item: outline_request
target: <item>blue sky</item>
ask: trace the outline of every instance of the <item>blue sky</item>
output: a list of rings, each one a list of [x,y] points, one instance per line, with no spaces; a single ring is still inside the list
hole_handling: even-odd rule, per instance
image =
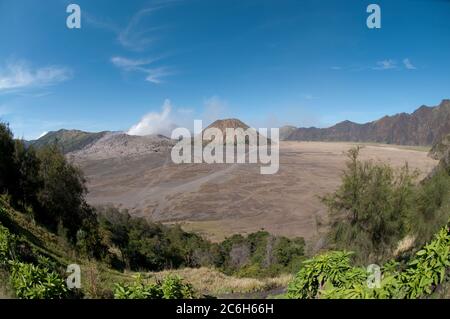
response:
[[[217,118],[236,117],[256,127],[287,125],[324,127],[346,119],[358,122],[370,121],[388,114],[411,111],[423,104],[435,105],[445,98],[450,98],[450,0],[398,0],[394,1],[334,0],[275,1],[249,0],[122,1],[98,0],[47,1],[29,0],[0,0],[0,119],[9,122],[16,136],[32,139],[47,131],[63,128],[75,128],[89,131],[112,130],[130,130],[137,134],[163,132],[173,125],[189,126],[193,119],[203,119],[207,122]],[[371,3],[380,4],[382,12],[382,29],[370,31],[366,25],[366,6]],[[71,2],[81,6],[81,30],[71,30],[66,27],[66,7]]]

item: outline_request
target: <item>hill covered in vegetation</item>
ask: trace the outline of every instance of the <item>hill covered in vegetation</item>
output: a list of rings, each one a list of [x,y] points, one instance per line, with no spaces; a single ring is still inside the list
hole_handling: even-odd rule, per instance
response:
[[[78,130],[70,130],[62,129],[57,131],[53,131],[48,133],[36,140],[26,142],[27,146],[31,145],[36,148],[40,148],[46,146],[50,146],[56,144],[60,147],[63,153],[67,153],[75,151],[80,150],[93,143],[103,137],[107,132],[102,132],[94,133],[86,132]]]

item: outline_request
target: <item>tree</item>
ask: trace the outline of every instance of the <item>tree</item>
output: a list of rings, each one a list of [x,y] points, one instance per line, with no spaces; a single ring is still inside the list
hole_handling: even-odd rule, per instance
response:
[[[349,149],[347,167],[343,175],[341,186],[333,193],[323,198],[324,203],[328,206],[331,213],[332,223],[330,238],[333,245],[340,249],[347,249],[355,251],[360,261],[378,261],[386,257],[397,243],[409,231],[411,213],[414,207],[415,193],[416,188],[414,182],[419,174],[410,171],[407,164],[400,169],[395,170],[386,164],[359,160],[360,147]]]
[[[82,173],[79,169],[67,162],[64,156],[55,145],[42,148],[38,152],[38,157],[40,161],[40,165],[39,176],[42,182],[42,186],[39,190],[37,195],[40,207],[36,213],[37,219],[55,231],[60,223],[67,231],[68,239],[75,243],[77,233],[83,224],[83,220],[87,217],[92,214],[89,210],[84,198],[87,191],[85,185],[85,180]]]
[[[0,123],[0,193],[16,194],[18,186],[17,184],[18,178],[17,173],[17,169],[15,165],[14,157],[15,147],[12,133],[7,124]]]
[[[42,187],[42,181],[39,176],[40,162],[33,147],[31,146],[27,148],[22,141],[15,140],[15,153],[14,157],[15,165],[17,170],[18,182],[17,194],[15,194],[20,205],[24,208],[28,206],[33,207],[38,207],[37,191]]]

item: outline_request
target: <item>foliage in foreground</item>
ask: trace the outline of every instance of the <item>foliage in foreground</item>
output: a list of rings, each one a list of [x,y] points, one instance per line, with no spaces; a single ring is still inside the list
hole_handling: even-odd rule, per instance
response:
[[[191,299],[196,296],[192,287],[189,283],[185,283],[179,276],[169,275],[161,281],[157,281],[156,283],[145,283],[141,276],[137,275],[133,283],[129,284],[115,284],[114,295],[114,299]]]
[[[36,265],[31,263],[27,263],[16,260],[18,256],[15,249],[18,239],[10,233],[8,229],[4,227],[0,223],[0,268],[9,273],[9,283],[18,298],[27,299],[60,299],[67,296],[67,292],[66,284],[62,277],[56,272],[41,264],[52,264],[49,260],[39,255],[41,262]]]
[[[330,298],[334,299],[347,298],[357,299],[400,298],[420,298],[431,294],[437,287],[445,281],[447,272],[450,266],[450,222],[439,231],[431,242],[418,251],[412,259],[406,264],[406,268],[402,270],[399,263],[392,261],[388,262],[383,266],[380,287],[370,288],[367,282],[368,275],[364,267],[351,267],[350,262],[351,253],[346,252],[332,251],[305,261],[302,268],[288,287],[288,297],[296,299],[301,298]]]
[[[11,284],[15,291],[17,296],[22,299],[59,299],[64,298],[67,294],[66,282],[56,273],[46,268],[27,263],[15,262],[11,262],[11,271],[10,278]]]

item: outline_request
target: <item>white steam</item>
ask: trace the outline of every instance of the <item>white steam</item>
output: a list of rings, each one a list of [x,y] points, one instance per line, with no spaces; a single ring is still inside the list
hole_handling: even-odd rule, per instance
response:
[[[172,106],[170,100],[166,99],[162,107],[162,111],[160,113],[156,112],[151,112],[143,116],[139,123],[132,126],[126,134],[132,135],[136,135],[143,136],[148,135],[159,134],[167,136],[170,136],[171,132],[175,127],[175,125],[171,119],[171,114]]]

